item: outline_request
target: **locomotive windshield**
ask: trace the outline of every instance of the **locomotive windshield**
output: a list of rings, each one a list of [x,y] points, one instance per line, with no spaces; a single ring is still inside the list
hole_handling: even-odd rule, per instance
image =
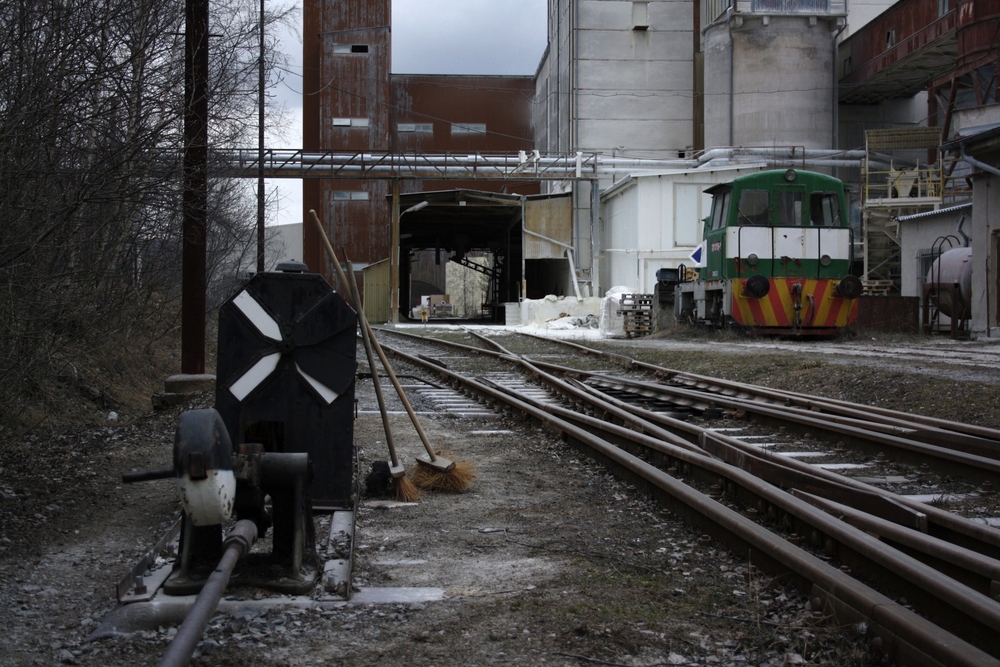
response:
[[[839,198],[836,193],[828,192],[818,192],[812,194],[810,200],[810,224],[813,226],[822,226],[831,227],[840,225],[839,206]]]
[[[724,190],[726,191],[716,193],[713,198],[713,202],[711,224],[711,229],[715,230],[722,229],[725,225],[728,218],[728,212],[731,190]]]
[[[777,226],[802,226],[802,201],[804,193],[800,190],[791,191],[785,190],[781,190],[776,193],[778,199],[777,222]]]
[[[740,226],[767,226],[769,222],[769,192],[765,190],[743,190],[740,194],[737,223]]]

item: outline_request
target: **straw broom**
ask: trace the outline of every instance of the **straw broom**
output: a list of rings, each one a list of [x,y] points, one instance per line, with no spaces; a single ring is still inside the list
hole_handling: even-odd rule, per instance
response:
[[[398,459],[377,368],[367,327],[362,325],[361,332],[369,366],[371,370],[373,382],[390,456],[390,484],[397,500],[403,502],[415,502],[420,499],[420,491],[406,476],[405,469]],[[356,309],[361,313],[360,317],[364,317],[360,304],[360,293],[357,286],[350,259],[347,263],[351,294]]]
[[[417,466],[414,472],[414,483],[425,489],[458,492],[468,491],[475,476],[475,467],[468,461],[457,462],[449,459],[433,450],[405,393],[385,355],[365,315],[359,300],[352,295],[362,328],[367,334],[367,339],[378,356],[404,407],[427,453],[417,457]],[[324,245],[332,260],[340,283],[345,286],[350,285],[335,252],[315,211],[311,209],[309,213],[319,232]],[[373,377],[377,375],[373,368]]]

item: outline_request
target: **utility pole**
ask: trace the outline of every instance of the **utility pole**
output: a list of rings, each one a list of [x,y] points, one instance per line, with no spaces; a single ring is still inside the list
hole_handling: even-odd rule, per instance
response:
[[[265,15],[264,0],[260,0],[259,35],[259,64],[258,119],[258,172],[257,195],[257,273],[265,272],[265,212],[264,171],[264,150],[265,132],[264,123],[265,101],[265,50],[264,27]]]
[[[182,223],[182,281],[181,372],[187,374],[202,374],[205,370],[205,347],[207,200],[207,130],[208,108],[207,101],[209,0],[185,0],[185,90]]]

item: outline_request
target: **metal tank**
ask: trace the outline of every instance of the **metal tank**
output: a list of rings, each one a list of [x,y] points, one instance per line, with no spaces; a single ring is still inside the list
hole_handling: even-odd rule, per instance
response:
[[[925,284],[933,289],[938,295],[938,309],[942,314],[952,318],[967,319],[971,316],[971,295],[972,249],[968,247],[952,248],[941,254],[932,264],[927,274]]]

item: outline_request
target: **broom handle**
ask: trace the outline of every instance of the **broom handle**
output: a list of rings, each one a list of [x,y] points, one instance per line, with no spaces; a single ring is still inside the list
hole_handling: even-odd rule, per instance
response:
[[[429,457],[432,462],[438,460],[403,389],[391,367],[373,331],[364,314],[363,309],[358,308],[358,314],[359,320],[367,331],[371,342],[399,397]],[[346,277],[335,252],[315,211],[310,209],[309,214],[318,229],[324,244],[333,262],[340,283],[349,288],[350,284]]]
[[[386,408],[384,397],[367,326],[361,325],[361,332],[367,358],[372,374],[373,383],[377,398],[381,417],[387,441],[392,467],[396,468],[399,464]],[[364,317],[363,308],[360,298],[360,294],[353,271],[353,266],[345,254],[348,269],[347,273],[350,283],[350,290],[355,306],[361,317]]]

